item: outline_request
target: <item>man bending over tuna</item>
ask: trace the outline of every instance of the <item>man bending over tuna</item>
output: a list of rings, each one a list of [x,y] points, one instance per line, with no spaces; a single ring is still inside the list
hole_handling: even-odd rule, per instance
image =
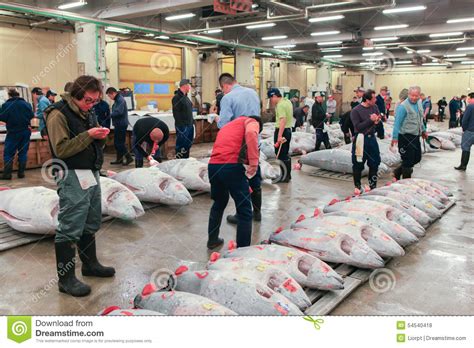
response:
[[[214,201],[209,218],[207,247],[211,250],[220,246],[225,242],[218,236],[223,215],[229,199],[229,194],[234,199],[237,211],[237,247],[243,247],[251,245],[252,223],[252,206],[250,195],[249,179],[256,175],[259,163],[258,135],[262,129],[261,118],[254,116],[240,117],[228,123],[220,129],[214,145],[208,167],[209,176],[211,187],[211,197]]]

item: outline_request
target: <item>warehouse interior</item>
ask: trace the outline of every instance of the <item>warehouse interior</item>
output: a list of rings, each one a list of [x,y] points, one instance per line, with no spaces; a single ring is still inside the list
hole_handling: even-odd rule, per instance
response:
[[[450,190],[453,203],[426,230],[426,235],[415,244],[404,247],[404,256],[387,258],[383,270],[388,270],[388,278],[379,278],[371,271],[357,278],[355,268],[345,267],[340,273],[347,283],[343,290],[306,292],[312,303],[305,314],[358,315],[472,315],[474,311],[474,199],[474,175],[472,162],[465,171],[454,170],[466,151],[460,141],[465,126],[449,113],[451,100],[465,100],[469,106],[469,94],[474,91],[474,31],[473,2],[469,0],[349,0],[305,0],[203,1],[189,0],[155,1],[105,0],[101,1],[15,0],[0,3],[0,104],[5,103],[12,88],[36,111],[37,103],[31,92],[34,87],[54,92],[59,102],[67,84],[82,75],[94,76],[102,83],[104,99],[111,107],[114,102],[104,93],[110,86],[120,90],[126,98],[130,123],[150,115],[165,122],[170,129],[170,139],[160,147],[163,164],[177,156],[172,100],[183,79],[188,80],[195,121],[194,140],[189,156],[199,159],[209,157],[220,131],[212,116],[221,74],[230,73],[241,86],[255,90],[261,102],[261,119],[265,125],[275,123],[275,108],[268,99],[268,90],[277,89],[284,98],[296,99],[299,107],[313,105],[316,95],[331,96],[337,102],[331,125],[339,132],[338,119],[351,110],[357,90],[388,91],[386,134],[390,134],[400,91],[417,85],[431,101],[427,129],[428,134],[457,129],[455,148],[449,149],[422,140],[422,160],[414,166],[413,178],[429,180]],[[0,206],[0,267],[0,315],[96,315],[108,307],[133,308],[135,296],[149,283],[159,284],[185,262],[206,263],[215,251],[206,248],[209,215],[213,202],[209,192],[193,192],[192,204],[180,206],[144,203],[145,214],[131,221],[105,217],[96,237],[99,258],[104,264],[115,266],[115,276],[110,278],[81,277],[79,262],[75,274],[93,288],[87,297],[74,297],[58,292],[53,234],[30,234],[12,229],[9,220],[13,213]],[[315,168],[299,160],[314,151],[314,133],[311,150],[294,151],[291,182],[277,183],[267,180],[262,186],[262,222],[253,222],[252,245],[267,241],[281,226],[284,230],[303,215],[307,218],[317,209],[334,200],[343,201],[354,194],[353,175]],[[38,121],[33,118],[25,179],[16,178],[16,161],[12,180],[0,180],[0,194],[11,190],[41,186],[56,191],[56,184],[47,173],[52,157],[50,144],[37,133]],[[114,136],[108,135],[104,152],[103,172],[119,172],[132,169],[133,163],[128,166],[109,164],[115,159]],[[224,254],[228,242],[236,239],[236,226],[225,221],[224,217],[237,211],[231,198],[226,208],[220,231],[225,243],[219,253]],[[0,168],[4,166],[5,138],[9,126],[0,122]],[[379,188],[394,181],[390,167],[378,179]],[[128,127],[126,145],[132,148],[132,127]],[[331,147],[343,146],[345,140],[341,134],[340,142]],[[268,138],[273,146],[273,127]],[[327,261],[335,269],[340,263]],[[450,117],[458,123],[451,128]],[[438,106],[443,97],[447,106]]]

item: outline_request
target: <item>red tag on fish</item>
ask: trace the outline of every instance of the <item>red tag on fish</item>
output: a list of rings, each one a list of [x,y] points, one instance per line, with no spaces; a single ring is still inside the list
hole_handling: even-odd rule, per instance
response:
[[[210,256],[210,262],[216,262],[220,257],[220,253],[216,252],[213,252]]]
[[[345,199],[345,201],[349,202],[349,200],[350,202],[352,197],[351,196],[347,196]]]
[[[276,231],[273,233],[277,234],[283,231],[283,227],[279,226],[281,227],[278,227]]]
[[[355,196],[359,196],[361,194],[361,190],[357,188],[354,189],[354,194]]]
[[[364,191],[367,192],[371,191],[370,187],[368,185],[364,185]]]
[[[305,215],[303,214],[302,214],[297,218],[296,223],[298,223],[306,219]]]
[[[135,315],[131,312],[127,311],[122,311],[120,313],[123,315],[128,316],[132,316]]]
[[[234,250],[237,248],[237,243],[233,240],[232,240],[228,242],[228,249],[229,251]]]
[[[329,266],[328,266],[324,264],[323,265],[322,263],[321,268],[324,273],[328,273],[330,270]]]
[[[281,306],[279,304],[275,304],[274,306],[277,310],[277,311],[283,315],[286,315],[284,316],[288,315],[288,310],[285,309]]]
[[[184,273],[190,269],[186,266],[184,265],[180,266],[175,270],[175,275],[178,276]]]
[[[330,206],[335,204],[341,201],[337,199],[334,199],[330,201],[329,204]]]
[[[107,308],[102,311],[100,315],[106,315],[112,312],[113,311],[122,309],[120,307],[116,306],[111,306]]]
[[[147,296],[153,293],[157,290],[156,286],[152,283],[147,283],[149,284],[145,285],[141,293],[142,296]]]
[[[264,250],[264,247],[260,246],[256,246],[257,249],[260,250]]]
[[[209,272],[206,271],[201,273],[199,272],[195,272],[195,274],[199,279],[203,279],[209,275]]]
[[[162,299],[166,299],[171,297],[175,295],[173,294],[176,292],[172,291],[169,291],[171,292],[163,292],[163,294],[161,296]]]
[[[299,163],[297,163],[293,165],[293,170],[301,170],[302,165]]]
[[[317,208],[314,210],[313,217],[316,217],[320,215],[321,213],[320,209],[318,208]]]
[[[394,176],[392,179],[392,182],[396,182],[397,180]]]
[[[292,283],[292,279],[289,279],[283,283],[283,287],[290,292],[296,292],[297,290],[297,289]]]

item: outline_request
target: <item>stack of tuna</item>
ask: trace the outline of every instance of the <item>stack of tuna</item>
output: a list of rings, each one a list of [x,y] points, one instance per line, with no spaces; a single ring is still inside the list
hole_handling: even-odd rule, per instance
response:
[[[134,301],[135,308],[128,314],[122,314],[123,310],[114,307],[105,312],[115,315],[133,315],[135,311],[151,311],[155,313],[170,315],[301,315],[312,304],[303,288],[332,291],[344,288],[343,278],[331,268],[331,264],[342,263],[358,267],[371,269],[383,267],[387,258],[403,256],[405,247],[418,241],[425,233],[425,229],[453,204],[448,189],[429,181],[418,179],[406,179],[343,201],[334,200],[322,209],[317,209],[311,218],[300,217],[289,229],[279,229],[270,235],[270,243],[235,249],[231,242],[228,250],[222,256],[214,252],[207,264],[183,261],[165,285],[147,284]]]

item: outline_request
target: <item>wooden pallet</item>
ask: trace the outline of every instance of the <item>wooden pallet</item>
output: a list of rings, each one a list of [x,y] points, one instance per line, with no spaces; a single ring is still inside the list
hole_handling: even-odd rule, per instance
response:
[[[351,173],[341,173],[327,170],[323,169],[317,168],[316,169],[308,173],[309,175],[319,177],[337,180],[347,181],[351,182],[353,181],[353,177]]]

